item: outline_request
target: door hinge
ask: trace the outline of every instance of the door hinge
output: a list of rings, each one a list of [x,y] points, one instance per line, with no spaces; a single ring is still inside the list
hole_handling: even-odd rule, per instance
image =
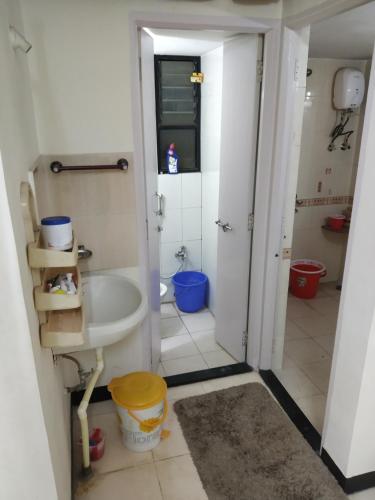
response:
[[[254,214],[252,213],[251,212],[248,216],[248,231],[252,231],[254,228]]]
[[[148,220],[147,218],[145,219],[146,225],[146,235],[148,241],[149,239],[149,227]]]
[[[258,60],[257,63],[257,82],[262,82],[263,78],[263,60]]]
[[[248,341],[248,331],[246,330],[247,331],[243,331],[242,336],[242,345],[245,346],[247,345]]]

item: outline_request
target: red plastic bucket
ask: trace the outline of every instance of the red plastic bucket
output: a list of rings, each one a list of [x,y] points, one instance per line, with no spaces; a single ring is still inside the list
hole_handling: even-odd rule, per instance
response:
[[[314,298],[317,292],[320,278],[327,274],[325,266],[321,263],[314,260],[302,259],[292,261],[290,271],[290,287],[291,293],[297,297],[307,299]]]

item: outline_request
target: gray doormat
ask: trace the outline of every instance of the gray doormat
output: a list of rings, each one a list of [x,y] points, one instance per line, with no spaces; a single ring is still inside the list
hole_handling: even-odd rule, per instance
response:
[[[271,396],[263,385],[256,383],[251,383],[181,400],[173,404],[194,462],[209,500],[341,500],[347,498],[331,474]]]

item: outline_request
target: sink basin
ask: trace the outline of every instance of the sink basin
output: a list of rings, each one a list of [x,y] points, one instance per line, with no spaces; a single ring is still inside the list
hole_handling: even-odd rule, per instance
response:
[[[146,314],[146,307],[140,290],[137,284],[126,278],[121,276],[93,274],[83,279],[83,286],[84,302],[87,326],[87,341],[90,348],[105,346],[112,344],[124,338],[136,328],[142,321]]]
[[[146,300],[137,283],[125,276],[95,273],[86,275],[82,280],[83,288],[83,299],[86,324],[85,341],[83,345],[75,347],[54,349],[54,353],[73,352],[111,345],[127,337],[145,318],[147,311]]]

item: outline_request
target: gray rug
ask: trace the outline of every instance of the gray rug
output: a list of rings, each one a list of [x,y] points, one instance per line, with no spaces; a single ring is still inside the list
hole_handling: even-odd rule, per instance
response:
[[[175,403],[174,407],[205,490],[210,500],[342,500],[347,498],[333,477],[299,432],[263,386],[257,383],[251,383],[181,400]]]

